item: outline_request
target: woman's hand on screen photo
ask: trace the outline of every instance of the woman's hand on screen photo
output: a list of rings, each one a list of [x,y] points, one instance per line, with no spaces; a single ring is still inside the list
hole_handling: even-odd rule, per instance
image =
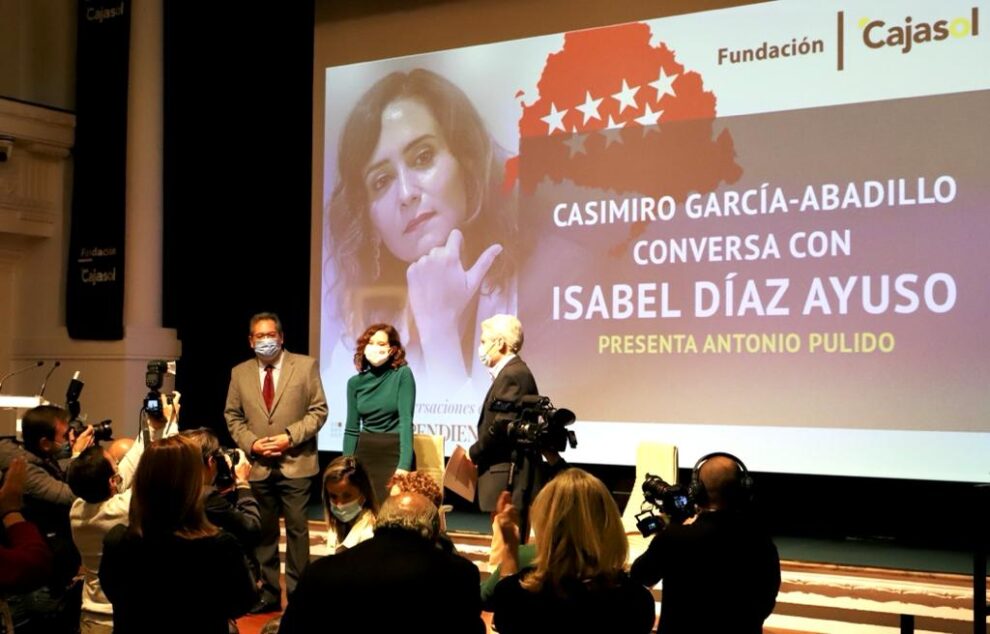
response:
[[[469,268],[465,269],[461,260],[463,235],[459,229],[453,229],[444,245],[435,247],[407,268],[407,277],[409,304],[422,344],[424,363],[431,380],[465,380],[468,374],[461,350],[462,317],[470,304],[476,297],[485,277],[503,248],[499,243],[487,247]]]

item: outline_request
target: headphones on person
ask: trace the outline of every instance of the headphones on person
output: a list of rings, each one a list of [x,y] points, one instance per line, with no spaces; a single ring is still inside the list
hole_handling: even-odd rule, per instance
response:
[[[689,498],[698,508],[709,504],[709,496],[705,486],[700,477],[700,469],[708,460],[718,457],[723,457],[733,461],[737,465],[738,473],[737,484],[733,491],[728,492],[728,498],[740,504],[747,504],[752,501],[754,484],[746,466],[738,457],[726,452],[714,452],[702,456],[696,463],[693,469],[688,491]]]

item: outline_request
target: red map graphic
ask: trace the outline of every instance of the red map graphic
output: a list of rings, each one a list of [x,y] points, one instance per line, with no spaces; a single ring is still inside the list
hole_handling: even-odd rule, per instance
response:
[[[665,43],[652,47],[650,27],[642,22],[565,34],[563,49],[548,56],[538,86],[539,100],[525,107],[519,121],[520,155],[506,172],[518,178],[523,194],[530,194],[546,179],[555,184],[568,180],[579,186],[609,190],[616,195],[671,196],[680,201],[691,192],[706,192],[739,179],[743,170],[736,164],[732,136],[726,129],[713,139],[713,124],[716,114],[716,95],[705,90],[700,74],[685,69]],[[631,226],[633,234],[642,232],[642,226]]]

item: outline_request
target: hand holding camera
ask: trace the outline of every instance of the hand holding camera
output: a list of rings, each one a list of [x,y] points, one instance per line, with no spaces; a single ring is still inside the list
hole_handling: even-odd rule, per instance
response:
[[[81,432],[77,433],[75,427],[70,427],[70,440],[72,443],[72,455],[77,456],[93,444],[96,437],[96,430],[94,426],[90,425],[86,425]],[[82,423],[77,422],[79,427],[82,427]]]
[[[76,455],[88,447],[94,442],[112,440],[112,422],[108,419],[92,425],[86,425],[86,415],[80,413],[81,408],[79,399],[85,383],[78,378],[80,374],[77,370],[69,383],[66,394],[66,408],[71,416],[68,423],[70,430],[70,440],[73,444],[73,454]],[[85,437],[86,443],[77,447],[75,445]]]
[[[233,466],[235,478],[237,484],[247,484],[252,465],[243,451],[239,449],[235,449],[236,455],[238,458],[237,462]],[[226,456],[228,460],[232,460],[228,455]]]
[[[644,510],[636,515],[637,527],[643,536],[647,537],[656,533],[665,528],[670,521],[676,524],[685,524],[695,513],[695,506],[691,499],[687,488],[680,485],[670,485],[659,476],[647,473],[642,488],[644,499]]]

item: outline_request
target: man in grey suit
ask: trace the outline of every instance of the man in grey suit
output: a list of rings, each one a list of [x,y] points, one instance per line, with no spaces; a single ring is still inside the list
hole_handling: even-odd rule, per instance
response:
[[[286,578],[287,592],[291,595],[309,559],[309,536],[306,510],[312,477],[319,472],[316,435],[327,419],[328,409],[315,358],[283,350],[283,330],[278,316],[273,313],[259,313],[251,318],[249,341],[256,357],[233,367],[225,409],[225,418],[231,435],[240,448],[256,460],[248,478],[261,508],[262,538],[257,550],[257,557],[262,569],[262,597],[253,612],[278,611],[281,604],[278,545],[279,536],[278,515],[284,515],[287,535]]]

